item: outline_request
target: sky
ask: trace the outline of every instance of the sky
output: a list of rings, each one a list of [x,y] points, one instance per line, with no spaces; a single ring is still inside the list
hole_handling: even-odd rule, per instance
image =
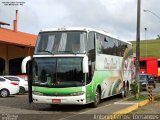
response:
[[[127,41],[131,41],[136,40],[136,34],[137,12],[137,0],[0,0],[0,21],[6,22],[10,24],[9,28],[8,26],[2,26],[6,28],[13,29],[13,21],[15,18],[15,10],[18,10],[18,31],[26,32],[37,35],[41,29],[59,27],[81,26],[86,27],[91,27],[96,29],[103,30],[112,34],[120,39]],[[150,39],[156,39],[158,34],[160,36],[160,9],[159,4],[160,6],[160,0],[141,0],[141,40]],[[23,2],[23,4],[18,3],[18,5],[7,5],[3,2]],[[144,12],[143,9],[151,11],[152,12]],[[145,27],[147,29],[145,32]]]

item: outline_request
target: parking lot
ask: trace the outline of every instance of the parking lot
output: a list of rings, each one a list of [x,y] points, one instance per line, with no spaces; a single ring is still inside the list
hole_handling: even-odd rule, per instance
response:
[[[0,98],[0,112],[2,115],[2,117],[6,115],[4,114],[13,115],[18,115],[18,119],[19,118],[23,116],[28,119],[28,118],[32,119],[36,119],[34,117],[39,120],[44,118],[45,116],[45,119],[49,119],[51,118],[55,120],[59,119],[64,118],[78,114],[87,112],[91,110],[97,109],[97,110],[104,106],[106,106],[112,104],[112,103],[117,101],[121,99],[120,98],[114,97],[109,98],[102,101],[102,102],[98,108],[91,108],[90,105],[82,106],[69,106],[65,105],[52,107],[52,106],[45,104],[29,104],[28,102],[28,98],[27,94],[23,95],[19,95],[11,96],[7,98]],[[96,115],[96,112],[95,113]]]
[[[81,106],[69,106],[65,105],[51,107],[50,105],[46,104],[29,104],[28,101],[28,95],[27,93],[24,95],[15,95],[5,98],[0,98],[0,114],[2,119],[4,120],[8,119],[21,120],[25,120],[29,119],[34,120],[42,120],[47,119],[54,120],[71,119],[76,117],[78,119],[82,119],[84,116],[84,120],[87,117],[91,118],[89,119],[94,119],[94,115],[98,113],[98,114],[100,113],[104,114],[105,113],[104,108],[106,108],[118,101],[122,100],[123,99],[116,97],[118,96],[108,98],[102,101],[98,108],[93,108],[89,105]],[[156,89],[154,89],[154,94],[157,94],[159,91],[160,85],[158,82]],[[145,93],[146,93],[146,91],[142,92]]]

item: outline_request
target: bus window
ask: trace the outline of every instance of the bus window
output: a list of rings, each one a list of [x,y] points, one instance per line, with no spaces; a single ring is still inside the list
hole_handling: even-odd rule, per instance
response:
[[[127,44],[125,42],[121,42],[120,47],[120,56],[122,56],[123,58],[126,48],[127,48]]]
[[[87,48],[88,56],[89,60],[94,61],[95,61],[95,36],[94,32],[90,32],[88,36]]]
[[[103,50],[102,48],[103,54],[113,55],[117,56],[118,54],[118,41],[116,39],[108,37],[109,36],[105,36],[105,37],[102,42],[103,47],[102,45]]]

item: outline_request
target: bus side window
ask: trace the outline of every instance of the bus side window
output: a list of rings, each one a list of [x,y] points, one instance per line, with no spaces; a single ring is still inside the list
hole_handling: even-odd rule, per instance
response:
[[[96,33],[96,46],[97,52],[98,54],[102,54],[102,42],[104,39],[103,35],[102,35],[98,33]]]
[[[88,35],[87,47],[88,59],[92,61],[95,61],[95,33],[94,32],[90,32]]]

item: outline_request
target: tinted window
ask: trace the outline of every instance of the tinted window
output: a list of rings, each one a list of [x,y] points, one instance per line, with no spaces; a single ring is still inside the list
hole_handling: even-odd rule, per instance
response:
[[[142,69],[146,69],[146,61],[140,61],[140,68]]]
[[[83,77],[82,66],[82,62],[83,58],[36,58],[35,60],[34,58],[33,71],[33,76],[34,80],[33,83],[34,85],[50,87],[56,87],[54,88],[61,87],[72,87],[83,86],[85,82]]]
[[[15,77],[5,77],[5,78],[10,80],[13,81],[19,81],[19,79]]]
[[[107,36],[106,36],[104,37],[103,38],[102,43],[103,47],[102,45],[102,50],[103,54],[115,55],[116,57],[118,54],[118,40],[115,39]]]
[[[41,33],[39,34],[35,50],[35,54],[54,53],[54,54],[59,53],[77,53],[83,53],[87,52],[85,50],[86,32],[76,31],[65,31],[63,32],[57,32]]]
[[[160,61],[158,61],[158,67],[160,67]]]
[[[96,33],[96,47],[97,53],[102,54],[102,49],[103,45],[102,45],[104,40],[104,36],[98,33]]]
[[[140,81],[143,80],[141,81],[145,80],[148,80],[148,75],[140,75]]]
[[[127,47],[127,43],[121,41],[120,44],[119,48],[121,48],[119,50],[120,56],[124,56],[124,53]]]
[[[1,79],[0,77],[0,82],[2,82],[6,80],[2,78]]]
[[[95,33],[94,32],[90,32],[88,35],[87,49],[89,60],[94,61],[95,61]]]

